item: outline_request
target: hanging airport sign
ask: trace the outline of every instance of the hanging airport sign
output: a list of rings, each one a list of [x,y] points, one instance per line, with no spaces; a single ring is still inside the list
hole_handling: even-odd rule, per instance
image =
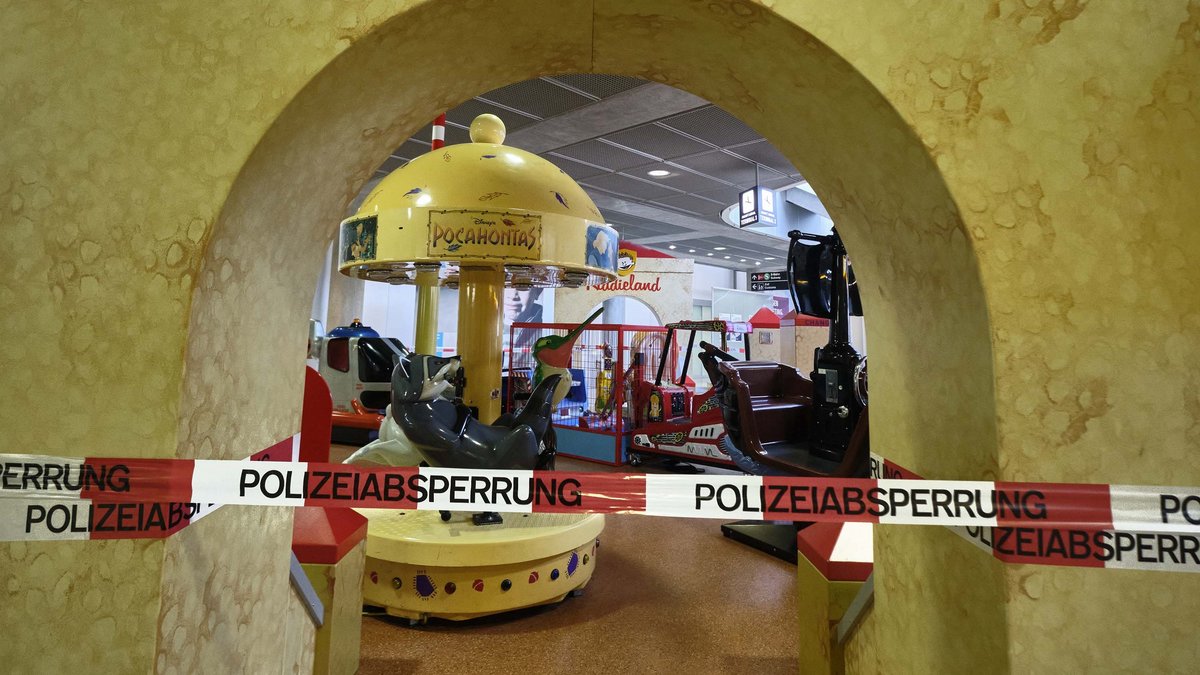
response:
[[[776,200],[774,191],[758,186],[741,192],[739,199],[739,227],[746,227],[754,225],[768,225],[773,226],[777,224],[777,219],[775,206]]]

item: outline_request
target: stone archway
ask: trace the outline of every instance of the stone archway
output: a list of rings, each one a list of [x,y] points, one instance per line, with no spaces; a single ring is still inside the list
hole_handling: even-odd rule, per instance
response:
[[[329,232],[370,172],[393,147],[440,111],[496,86],[543,75],[570,72],[615,73],[657,80],[705,97],[753,126],[797,165],[818,189],[854,254],[864,303],[872,321],[872,413],[876,447],[912,469],[934,475],[977,475],[996,469],[992,363],[986,306],[974,253],[941,175],[918,138],[877,89],[839,56],[799,27],[767,9],[744,2],[691,3],[669,0],[652,3],[606,3],[594,10],[581,3],[425,3],[407,9],[358,40],[313,78],[280,115],[241,170],[211,235],[193,299],[178,432],[182,456],[234,456],[233,449],[286,436],[296,427],[307,298]],[[914,601],[917,588],[936,606],[966,586],[975,590],[978,612],[974,624],[997,658],[1003,658],[1005,622],[1000,576],[993,562],[968,550],[949,569],[923,561],[928,540],[943,533],[907,533],[880,536],[880,614],[889,612],[888,593]],[[488,36],[478,46],[488,57],[429,59],[441,44],[439,26],[454,26],[455,34]],[[939,382],[939,386],[917,390],[906,382]],[[173,605],[165,587],[162,615]]]

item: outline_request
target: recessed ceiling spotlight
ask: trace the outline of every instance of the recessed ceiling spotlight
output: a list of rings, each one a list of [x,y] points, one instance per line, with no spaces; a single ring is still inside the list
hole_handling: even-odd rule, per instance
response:
[[[710,252],[705,255],[712,257],[711,256],[715,255],[714,254]]]
[[[762,262],[757,261],[756,260],[754,264],[757,266],[762,264],[760,263]]]
[[[675,250],[677,247],[676,245],[672,244],[667,247],[671,250]]]
[[[654,177],[664,177],[670,175],[670,171],[665,170],[661,169],[655,169],[647,172],[648,175]]]
[[[747,259],[740,259],[740,262],[744,263],[747,262]]]
[[[726,255],[725,254],[724,259],[730,259],[731,257],[730,255]]]
[[[688,252],[690,253],[694,253],[697,251],[694,249],[689,249]]]
[[[726,250],[726,247],[722,246],[716,246],[715,248],[714,246],[714,251],[721,251]]]

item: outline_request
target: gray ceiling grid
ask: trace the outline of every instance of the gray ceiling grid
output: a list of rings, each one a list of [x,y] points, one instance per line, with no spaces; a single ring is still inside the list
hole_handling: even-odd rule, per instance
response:
[[[522,129],[521,137],[541,134],[541,156],[559,166],[596,198],[607,221],[615,226],[625,239],[676,253],[689,253],[705,263],[743,270],[779,266],[787,242],[758,234],[740,233],[719,220],[720,211],[736,202],[740,192],[757,184],[778,189],[803,180],[793,164],[749,126],[715,106],[697,99],[692,103],[666,87],[635,78],[608,75],[572,74],[546,77],[508,85],[476,97],[447,112],[446,144],[468,142],[468,125],[478,114],[491,113],[501,117],[510,133]],[[431,129],[428,124],[383,162],[375,177],[385,175],[429,150]],[[607,109],[589,107],[620,93],[622,110],[637,111],[667,110],[663,116],[640,114],[640,119],[613,117]],[[539,132],[542,121],[570,114]],[[666,176],[649,176],[651,170],[667,170]],[[579,116],[567,126],[561,120]]]
[[[708,145],[676,132],[668,127],[652,124],[647,124],[607,135],[605,139],[626,147],[634,148],[660,159],[671,159],[712,149]]]
[[[583,74],[572,74],[544,78],[601,99],[647,84],[646,80],[630,77],[611,75]]]
[[[513,110],[523,111],[537,118],[544,119],[587,105],[598,99],[594,97],[582,95],[549,80],[535,79],[508,85],[487,93],[479,98],[499,104]]]

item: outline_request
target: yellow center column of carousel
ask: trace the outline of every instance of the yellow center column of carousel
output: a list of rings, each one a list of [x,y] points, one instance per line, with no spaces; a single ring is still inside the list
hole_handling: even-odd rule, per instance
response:
[[[464,395],[465,405],[478,408],[480,421],[491,424],[500,414],[502,321],[501,304],[505,278],[504,270],[499,267],[461,267],[459,274],[459,292],[458,351],[467,379]]]
[[[435,271],[423,271],[417,271],[416,277],[417,295],[417,312],[415,330],[414,352],[418,354],[441,355],[436,352],[436,340],[438,324],[439,283],[439,274]]]

